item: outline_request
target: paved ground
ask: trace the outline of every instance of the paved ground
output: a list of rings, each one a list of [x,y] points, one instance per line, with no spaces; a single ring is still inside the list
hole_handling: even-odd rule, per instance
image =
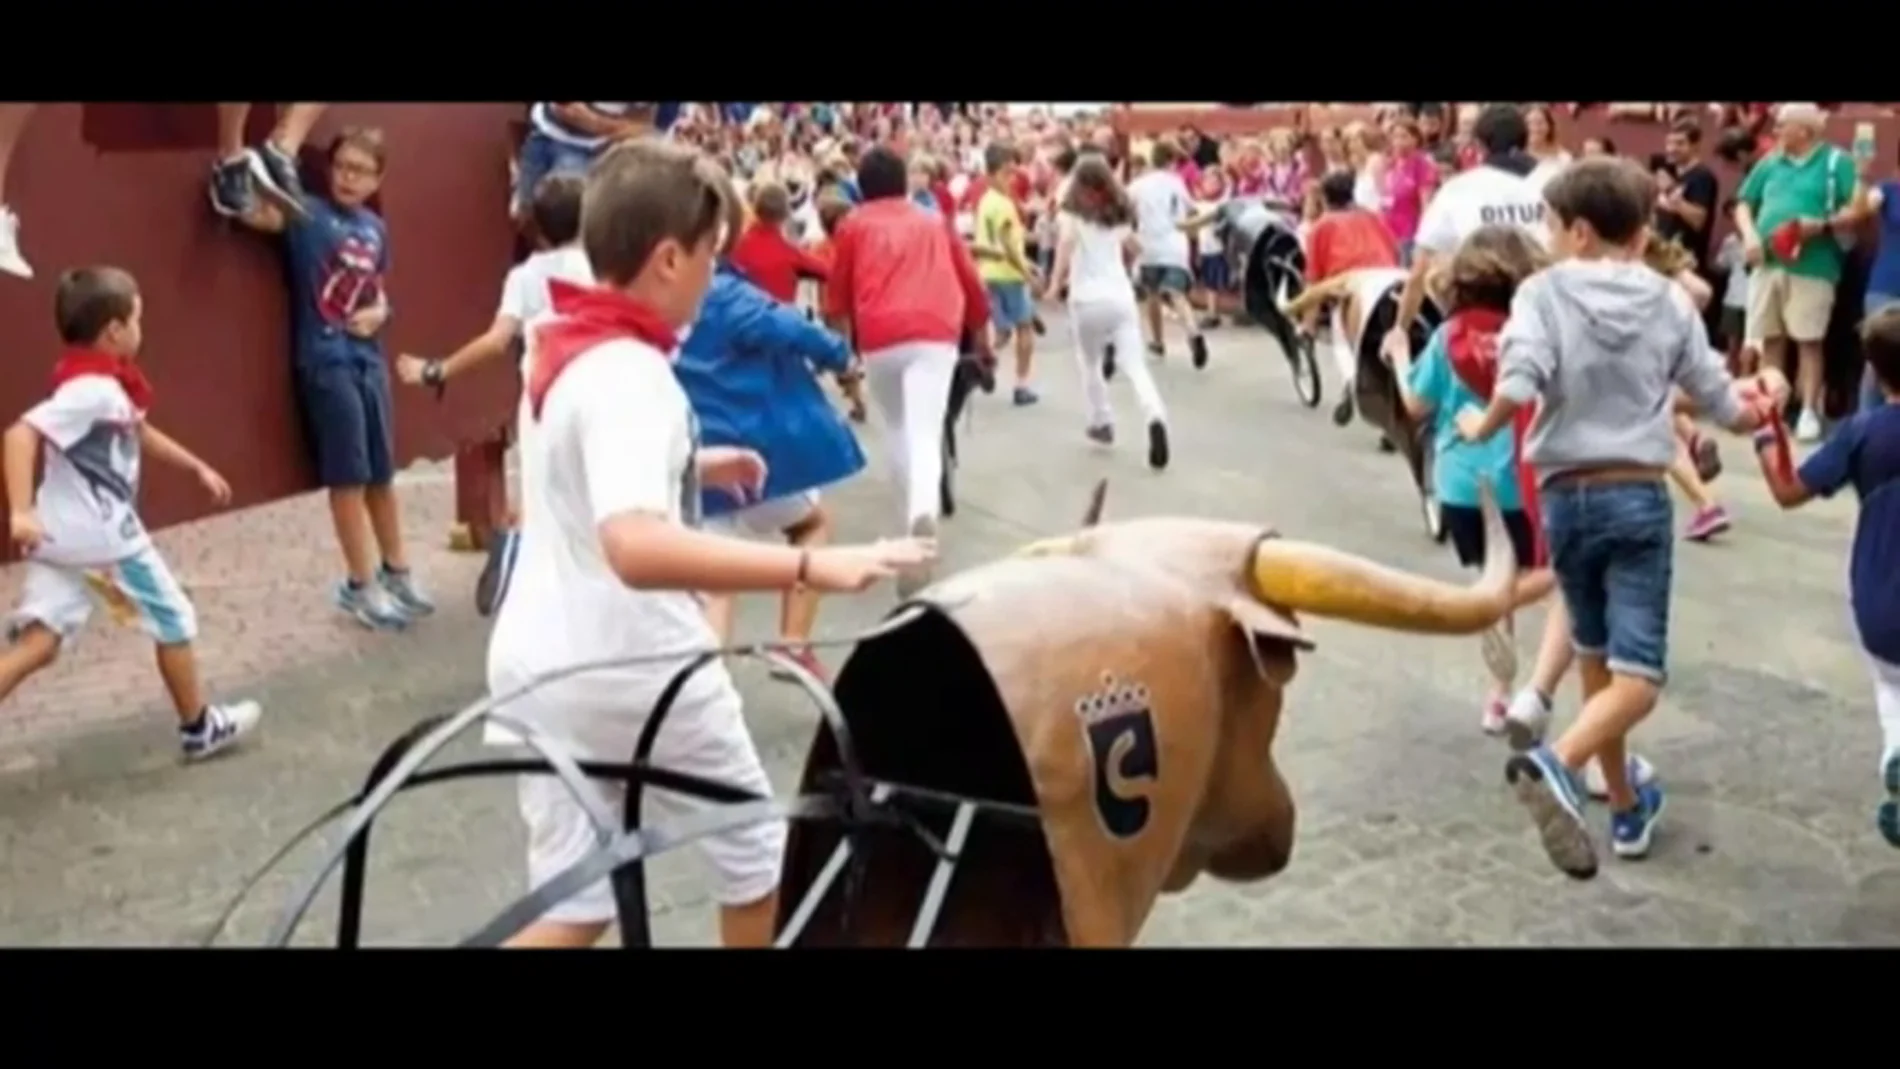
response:
[[[1159,907],[1143,938],[1149,944],[1478,944],[1619,945],[1900,944],[1900,858],[1871,829],[1876,729],[1840,595],[1851,503],[1826,503],[1795,517],[1778,515],[1744,469],[1721,481],[1739,524],[1718,546],[1681,548],[1672,689],[1641,740],[1673,787],[1668,821],[1650,861],[1611,864],[1593,885],[1574,885],[1552,872],[1501,784],[1501,747],[1477,733],[1474,694],[1482,673],[1472,644],[1404,638],[1318,622],[1319,651],[1302,674],[1280,747],[1303,808],[1300,848],[1287,875],[1249,888],[1206,882]],[[322,601],[331,564],[320,503],[304,499],[167,533],[166,544],[203,604],[206,670],[222,690],[256,693],[271,720],[255,750],[199,769],[178,768],[147,655],[133,639],[98,630],[68,663],[0,709],[0,944],[173,944],[197,941],[245,875],[308,818],[352,789],[381,745],[425,714],[453,709],[478,693],[485,631],[465,596],[477,562],[442,552],[450,489],[438,472],[412,477],[406,497],[419,563],[444,596],[441,616],[405,637],[369,637],[329,618]],[[1173,359],[1158,374],[1177,419],[1176,469],[1152,476],[1131,446],[1106,455],[1084,441],[1067,352],[1051,344],[1040,408],[1019,412],[985,399],[967,436],[963,511],[945,535],[952,568],[1072,525],[1091,481],[1109,474],[1111,514],[1185,512],[1259,519],[1406,567],[1451,575],[1450,557],[1423,536],[1400,463],[1375,451],[1369,430],[1340,431],[1293,401],[1282,363],[1258,333],[1227,328],[1202,374]],[[440,944],[466,932],[519,890],[520,835],[504,781],[433,788],[379,824],[367,926],[371,942]],[[753,726],[781,785],[793,775],[812,725],[810,711],[751,667],[738,668]],[[712,922],[695,857],[669,855],[654,866],[655,938],[668,945],[710,942]],[[846,534],[873,535],[890,507],[881,470],[834,495]],[[270,922],[307,851],[239,913],[229,939],[256,941]],[[841,631],[875,619],[889,595],[830,604],[823,627]],[[759,634],[773,608],[763,600],[749,606],[742,627]],[[330,915],[320,910],[305,936],[322,941]]]

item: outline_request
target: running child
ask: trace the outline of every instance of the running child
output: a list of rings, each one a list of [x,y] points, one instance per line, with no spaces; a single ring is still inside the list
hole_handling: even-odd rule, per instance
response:
[[[1666,679],[1674,537],[1666,471],[1676,452],[1671,385],[1679,386],[1698,408],[1737,433],[1752,430],[1763,422],[1762,399],[1736,385],[1709,344],[1690,297],[1640,260],[1655,195],[1654,180],[1637,165],[1620,159],[1574,163],[1545,187],[1553,252],[1563,261],[1521,285],[1501,337],[1499,378],[1491,403],[1482,413],[1470,407],[1458,415],[1459,434],[1468,442],[1483,441],[1511,422],[1518,407],[1538,402],[1523,452],[1537,479],[1550,555],[1568,610],[1585,700],[1577,719],[1559,738],[1509,759],[1505,776],[1532,818],[1552,863],[1573,878],[1588,879],[1598,871],[1595,847],[1584,819],[1582,771],[1593,758],[1602,764],[1611,811],[1611,840],[1619,857],[1645,857],[1665,801],[1659,781],[1632,786],[1626,762],[1627,736],[1654,708]]]
[[[578,759],[625,760],[654,704],[687,655],[717,644],[695,592],[810,589],[855,592],[933,555],[932,543],[908,539],[868,546],[810,549],[752,543],[694,529],[702,485],[754,496],[767,477],[758,454],[742,449],[696,449],[696,422],[670,362],[706,293],[728,223],[728,181],[709,159],[681,143],[644,137],[609,148],[588,173],[580,237],[599,286],[553,285],[553,314],[529,331],[529,373],[520,414],[524,527],[516,577],[498,613],[488,649],[488,681],[493,695],[511,695],[578,664],[623,661],[622,667],[574,675],[544,684],[511,703],[507,712],[570,749]],[[772,791],[744,721],[740,697],[723,665],[715,661],[681,688],[652,758],[654,763],[768,795]],[[772,942],[785,831],[781,822],[742,828],[703,840],[716,880],[721,940],[727,946],[763,947]],[[525,776],[518,783],[520,806],[528,827],[528,878],[537,887],[588,856],[598,845],[587,813],[554,777]],[[510,942],[523,947],[583,947],[595,943],[616,916],[611,886],[603,881],[552,909]],[[659,791],[654,802],[679,814],[702,811],[706,803]],[[616,812],[625,799],[621,787],[602,787]],[[513,735],[494,725],[488,741],[510,745]],[[678,650],[680,659],[640,660]]]
[[[1415,365],[1401,353],[1394,367],[1402,401],[1413,420],[1430,422],[1434,441],[1433,480],[1446,533],[1462,567],[1481,568],[1485,559],[1486,526],[1481,508],[1481,486],[1490,486],[1518,561],[1518,605],[1542,599],[1554,586],[1554,575],[1537,560],[1534,529],[1520,491],[1514,435],[1506,428],[1479,442],[1467,443],[1458,436],[1455,416],[1468,407],[1481,407],[1495,377],[1497,340],[1519,285],[1549,262],[1541,247],[1518,228],[1494,225],[1475,230],[1452,256],[1443,281],[1449,315],[1427,343]],[[1518,667],[1511,616],[1483,636],[1483,654],[1494,683],[1482,706],[1481,727],[1486,734],[1500,736],[1506,733],[1508,698]]]
[[[578,241],[583,177],[573,173],[558,173],[542,178],[533,191],[530,219],[537,251],[507,272],[495,319],[489,328],[443,359],[429,359],[405,353],[397,358],[397,374],[408,385],[441,389],[452,379],[518,349],[525,325],[551,309],[550,283],[556,279],[579,285],[590,285],[594,279]],[[519,516],[504,528],[493,533],[486,562],[476,585],[476,604],[479,615],[490,616],[504,594],[518,547]]]
[[[0,701],[54,660],[88,623],[96,606],[105,608],[116,623],[140,628],[156,642],[156,664],[177,713],[181,750],[188,761],[206,758],[231,746],[260,723],[260,707],[253,700],[211,705],[205,697],[193,646],[197,631],[194,607],[156,549],[136,509],[142,452],[194,475],[217,505],[228,504],[232,490],[218,471],[146,420],[153,401],[152,387],[136,363],[142,340],[142,301],[135,278],[119,268],[100,266],[69,271],[58,282],[55,300],[56,325],[65,349],[54,366],[52,393],[22,416],[4,435],[4,469],[11,539],[27,555],[21,604],[7,622],[8,647],[0,652]],[[35,490],[35,467],[44,460],[44,477]]]
[[[1784,435],[1769,429],[1757,432],[1755,441],[1762,471],[1772,496],[1784,508],[1795,508],[1817,497],[1830,497],[1851,484],[1861,505],[1850,556],[1850,602],[1859,636],[1872,668],[1877,715],[1882,739],[1880,775],[1884,797],[1876,809],[1876,826],[1888,843],[1900,849],[1900,409],[1893,403],[1900,398],[1900,307],[1888,307],[1869,317],[1862,327],[1863,352],[1887,403],[1859,412],[1844,422],[1796,471]]]

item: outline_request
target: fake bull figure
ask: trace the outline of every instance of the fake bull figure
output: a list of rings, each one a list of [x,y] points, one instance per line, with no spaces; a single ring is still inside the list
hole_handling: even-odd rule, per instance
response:
[[[1312,649],[1299,614],[1425,634],[1476,634],[1509,612],[1515,564],[1494,508],[1486,501],[1491,536],[1484,569],[1472,587],[1458,587],[1389,569],[1325,546],[1286,539],[1258,525],[1160,517],[1095,526],[939,582],[914,600],[930,610],[859,645],[838,675],[836,691],[857,760],[883,777],[1036,813],[1033,822],[972,817],[970,802],[950,816],[918,817],[929,826],[922,836],[889,829],[854,836],[820,823],[794,824],[785,865],[782,945],[902,945],[1037,945],[1124,946],[1133,943],[1159,895],[1185,889],[1204,872],[1233,882],[1262,880],[1284,869],[1293,854],[1297,808],[1271,752],[1297,653]],[[838,771],[838,748],[822,728],[804,770],[803,791],[817,790]],[[935,911],[934,931],[918,938],[919,902]]]

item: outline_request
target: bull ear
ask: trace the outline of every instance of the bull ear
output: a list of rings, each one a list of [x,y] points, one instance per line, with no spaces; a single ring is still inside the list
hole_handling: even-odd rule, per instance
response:
[[[1263,679],[1282,686],[1291,681],[1296,668],[1295,653],[1312,650],[1315,644],[1305,636],[1296,619],[1280,610],[1243,596],[1236,596],[1226,604],[1225,611],[1243,634],[1257,671]]]

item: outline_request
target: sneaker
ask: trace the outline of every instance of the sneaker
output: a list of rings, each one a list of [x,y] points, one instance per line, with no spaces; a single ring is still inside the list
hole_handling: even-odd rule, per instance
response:
[[[334,595],[337,606],[367,628],[386,630],[403,630],[410,622],[410,618],[399,609],[389,593],[379,583],[358,586],[346,580],[337,587]]]
[[[225,705],[209,705],[194,725],[180,725],[180,742],[184,757],[190,761],[204,760],[234,745],[258,725],[261,717],[261,707],[254,701],[244,701]]]
[[[1165,357],[1165,348],[1163,344],[1159,342],[1149,342],[1146,347],[1149,354],[1158,359]]]
[[[1512,749],[1521,752],[1529,751],[1542,742],[1553,715],[1550,701],[1530,686],[1519,691],[1511,698],[1507,711],[1506,737]]]
[[[1114,379],[1116,371],[1116,350],[1113,344],[1105,346],[1102,372],[1105,381]]]
[[[1638,755],[1631,754],[1626,758],[1626,775],[1633,789],[1639,790],[1657,780],[1656,768],[1648,760]],[[1584,769],[1583,780],[1586,794],[1594,801],[1608,801],[1608,789],[1599,762],[1594,760]]]
[[[1501,692],[1508,691],[1514,686],[1519,667],[1518,657],[1513,633],[1501,621],[1484,632],[1481,638],[1481,651],[1484,662]]]
[[[1204,337],[1197,332],[1189,338],[1192,365],[1196,370],[1205,368],[1209,358],[1207,345]]]
[[[1200,330],[1209,330],[1221,328],[1223,322],[1221,316],[1217,314],[1208,314],[1199,319],[1197,325]]]
[[[1506,778],[1518,800],[1530,814],[1548,857],[1559,870],[1575,879],[1590,879],[1596,875],[1598,866],[1595,850],[1583,817],[1580,787],[1576,775],[1563,765],[1548,748],[1541,746],[1510,758],[1506,766]]]
[[[495,531],[489,545],[487,558],[476,585],[475,597],[478,614],[485,617],[490,616],[497,610],[504,596],[514,567],[519,545],[519,530],[511,527]]]
[[[247,150],[241,156],[214,164],[209,185],[210,202],[216,214],[228,218],[240,218],[251,212],[256,206],[256,189],[254,171],[263,169],[253,150]]]
[[[1690,448],[1692,459],[1699,478],[1706,483],[1714,481],[1723,471],[1723,467],[1718,446],[1713,439],[1698,435],[1693,441]]]
[[[785,656],[792,660],[821,683],[830,687],[830,678],[829,671],[808,646],[799,646],[779,651]],[[769,670],[771,678],[783,682],[798,682],[797,678],[788,670],[774,662]]]
[[[384,566],[378,572],[378,582],[402,612],[411,617],[424,617],[434,614],[436,607],[433,602],[419,586],[410,570],[395,572]]]
[[[1795,434],[1796,440],[1801,443],[1812,443],[1819,440],[1822,435],[1822,424],[1811,408],[1804,408],[1796,423]]]
[[[1685,531],[1685,538],[1697,542],[1705,542],[1716,535],[1728,531],[1731,525],[1731,520],[1724,507],[1718,504],[1696,511]]]
[[[298,172],[297,160],[267,141],[249,155],[257,161],[251,172],[258,182],[258,189],[286,210],[299,217],[307,217],[309,213],[304,203],[305,195]]]
[[[1163,470],[1168,466],[1171,454],[1169,437],[1167,427],[1161,420],[1151,421],[1148,427],[1149,447],[1148,460],[1152,469],[1158,471]]]
[[[1111,445],[1114,440],[1114,429],[1112,424],[1101,424],[1088,427],[1085,432],[1086,436],[1091,440],[1103,445]]]
[[[1018,407],[1032,405],[1039,401],[1039,396],[1028,387],[1019,385],[1012,391],[1012,403]]]
[[[1610,823],[1611,840],[1614,853],[1620,858],[1634,860],[1646,857],[1649,853],[1656,824],[1664,810],[1665,796],[1660,785],[1652,781],[1636,789],[1637,804],[1629,810],[1613,814]]]
[[[1332,414],[1332,421],[1336,427],[1347,427],[1353,419],[1355,410],[1354,400],[1351,393],[1347,391],[1342,394],[1341,398],[1334,408]]]
[[[0,205],[0,271],[24,279],[33,279],[34,271],[24,258],[19,247],[18,234],[20,222],[19,217],[4,205]]]
[[[908,600],[931,583],[934,576],[933,562],[927,562],[913,568],[900,571],[896,579],[896,590],[900,600]],[[936,538],[937,526],[935,519],[928,517],[919,517],[911,526],[911,536],[921,538]]]
[[[1495,695],[1487,698],[1482,710],[1480,727],[1484,734],[1491,736],[1499,736],[1506,733],[1508,705],[1499,697]]]
[[[1883,764],[1882,773],[1883,785],[1888,797],[1879,804],[1877,811],[1877,824],[1884,839],[1892,846],[1900,849],[1900,749],[1887,754]]]

